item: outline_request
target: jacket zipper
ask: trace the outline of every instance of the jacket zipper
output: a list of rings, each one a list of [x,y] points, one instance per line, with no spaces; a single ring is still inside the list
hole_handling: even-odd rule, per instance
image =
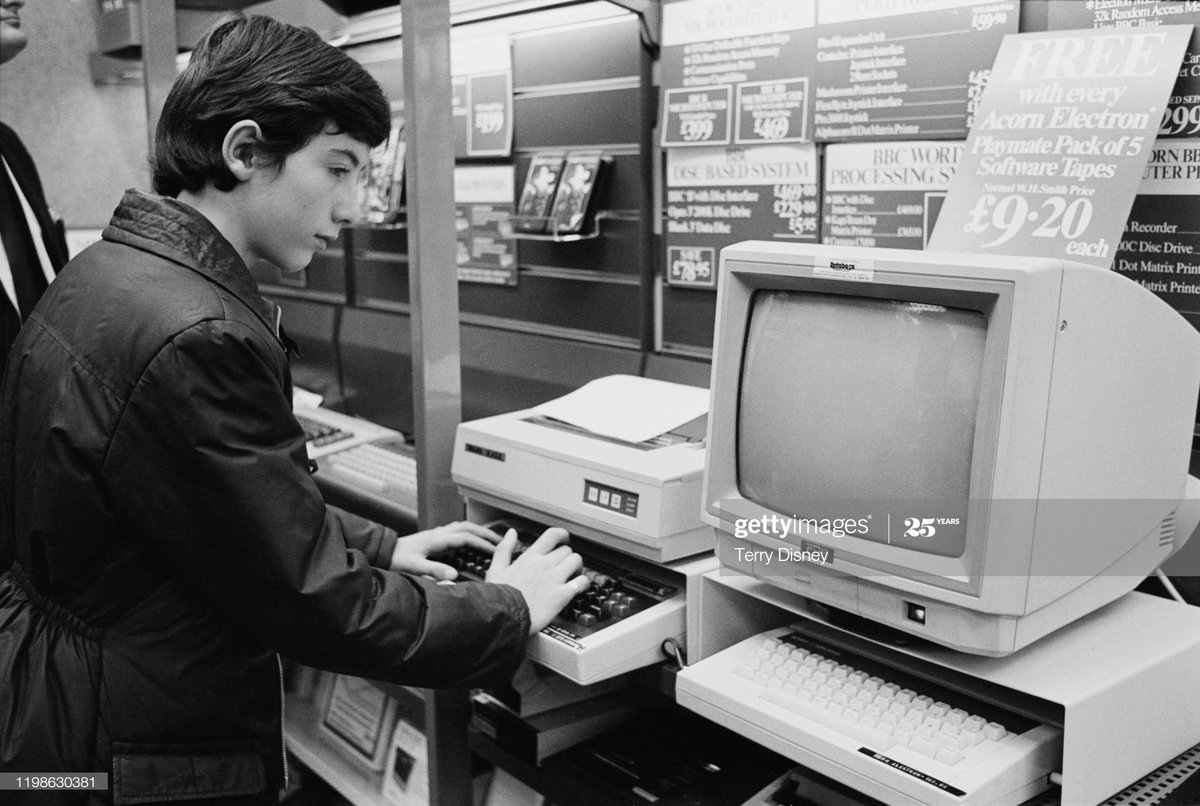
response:
[[[283,789],[287,789],[290,785],[289,772],[287,757],[285,729],[285,706],[284,673],[281,655],[276,654],[279,677],[280,711],[280,747],[283,776]]]

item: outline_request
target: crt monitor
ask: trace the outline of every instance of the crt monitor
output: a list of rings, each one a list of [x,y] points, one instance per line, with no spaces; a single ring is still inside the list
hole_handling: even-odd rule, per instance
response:
[[[1200,376],[1200,333],[1154,294],[1112,271],[1057,260],[747,241],[721,251],[704,499],[706,520],[718,529],[718,554],[723,567],[761,578],[809,599],[966,652],[1005,655],[1130,591],[1186,540],[1200,516],[1185,489],[1200,489],[1187,470]]]

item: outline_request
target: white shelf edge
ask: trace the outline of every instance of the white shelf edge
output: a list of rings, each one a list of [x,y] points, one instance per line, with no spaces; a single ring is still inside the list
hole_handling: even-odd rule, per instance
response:
[[[319,730],[319,709],[315,704],[292,695],[286,695],[285,736],[288,748],[296,758],[356,806],[378,806],[385,802],[382,792],[383,772],[372,771],[347,756],[344,750],[324,737]]]

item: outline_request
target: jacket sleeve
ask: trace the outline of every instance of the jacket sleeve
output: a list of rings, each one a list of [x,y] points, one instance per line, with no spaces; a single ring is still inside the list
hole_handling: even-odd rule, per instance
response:
[[[161,350],[140,378],[116,430],[102,476],[136,539],[146,542],[213,609],[269,647],[311,666],[420,687],[476,685],[510,676],[522,658],[530,624],[527,607],[518,590],[505,585],[466,582],[450,586],[372,567],[369,558],[351,544],[365,545],[362,533],[328,510],[306,469],[304,435],[292,416],[279,376],[277,348],[263,332],[234,321],[205,321],[183,332]]]
[[[391,568],[391,559],[398,541],[398,535],[394,530],[339,508],[326,505],[328,515],[340,521],[340,527],[348,546],[363,553],[370,565],[377,568],[386,569]]]

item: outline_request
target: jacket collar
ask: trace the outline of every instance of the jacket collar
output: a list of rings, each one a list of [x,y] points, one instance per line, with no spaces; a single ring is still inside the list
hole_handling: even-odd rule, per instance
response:
[[[239,254],[212,223],[195,209],[172,198],[156,196],[134,189],[128,189],[102,234],[103,239],[127,245],[148,252],[198,273],[226,289],[250,308],[278,338],[280,334],[276,308],[261,297],[255,281]]]

